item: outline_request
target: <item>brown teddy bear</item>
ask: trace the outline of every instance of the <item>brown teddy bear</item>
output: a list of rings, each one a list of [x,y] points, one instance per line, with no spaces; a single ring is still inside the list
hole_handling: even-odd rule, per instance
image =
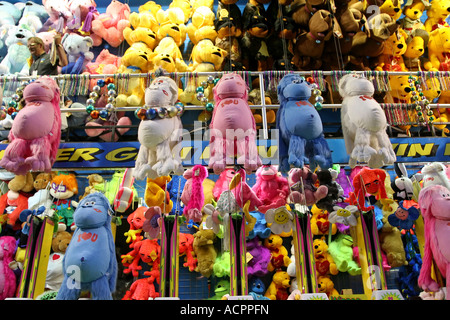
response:
[[[315,13],[320,10],[327,10],[331,13],[335,13],[336,9],[334,0],[295,0],[291,5],[290,13],[296,24],[298,24],[301,29],[307,29],[310,20]]]
[[[102,176],[98,174],[91,174],[87,176],[88,181],[88,185],[89,186],[85,187],[85,191],[84,194],[79,197],[79,201],[80,201],[86,196],[91,193],[102,191],[104,188],[104,182],[105,182]]]
[[[64,278],[63,269],[63,264],[62,264],[65,253],[70,243],[72,238],[72,234],[66,231],[59,231],[54,234],[52,241],[52,252],[49,258],[48,266],[47,271],[45,289],[48,290],[57,290],[59,289]]]
[[[213,268],[217,255],[216,249],[214,247],[214,241],[216,236],[212,229],[199,229],[194,235],[193,247],[195,255],[197,259],[197,265],[195,271],[200,273],[207,278],[210,277],[213,272]]]
[[[399,267],[403,266],[407,264],[405,251],[402,239],[400,230],[390,224],[388,220],[388,216],[394,212],[397,208],[396,204],[393,211],[383,211],[383,217],[382,219],[383,225],[379,232],[379,236],[381,248],[385,254],[387,259],[388,264],[393,268]]]

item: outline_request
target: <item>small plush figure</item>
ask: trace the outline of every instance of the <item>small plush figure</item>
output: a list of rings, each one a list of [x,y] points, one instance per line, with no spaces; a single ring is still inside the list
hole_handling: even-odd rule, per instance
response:
[[[340,233],[328,246],[328,251],[332,257],[337,267],[340,272],[347,272],[351,275],[357,275],[361,274],[361,268],[356,261],[353,260],[353,256],[354,254],[352,246],[353,246],[353,241],[352,236]]]
[[[318,284],[318,288],[320,293],[326,293],[328,297],[335,296],[339,296],[339,294],[337,290],[335,289],[333,281],[328,277],[326,276],[321,276],[317,278]]]
[[[288,290],[290,286],[290,275],[285,271],[280,270],[275,272],[272,278],[272,281],[266,291],[265,296],[272,300],[287,300],[289,295]]]
[[[10,298],[14,297],[17,285],[16,282],[16,276],[13,271],[10,267],[10,263],[13,262],[16,250],[16,239],[12,236],[2,236],[0,239],[0,289],[0,300],[5,300],[6,298]]]
[[[271,253],[270,249],[263,245],[259,239],[256,237],[246,242],[246,248],[247,252],[251,255],[251,259],[247,263],[247,273],[249,277],[254,276],[258,277],[262,277],[266,275],[269,271],[267,269],[271,259]]]
[[[450,190],[450,179],[446,173],[448,169],[446,167],[443,163],[439,162],[433,162],[427,164],[422,168],[421,172],[423,175],[423,180],[422,178],[424,188],[433,185],[441,185],[445,187]]]
[[[131,244],[128,246],[132,247],[135,242],[143,240],[143,236],[141,234],[145,221],[146,221],[145,214],[148,208],[144,206],[140,206],[135,211],[128,215],[127,220],[130,226],[129,230],[123,234],[126,238],[125,242]]]
[[[322,121],[318,112],[308,100],[311,96],[311,87],[304,78],[296,74],[287,74],[279,82],[277,90],[280,107],[277,112],[276,120],[277,127],[280,131],[279,146],[280,168],[280,172],[288,172],[291,166],[299,168],[304,166],[305,160],[309,160],[310,169],[313,170],[319,165],[322,169],[328,169],[332,164],[331,152],[323,134],[323,128]]]
[[[125,266],[124,273],[126,274],[131,273],[135,277],[139,277],[139,272],[144,267],[140,264],[142,260],[142,262],[147,264],[151,267],[152,271],[150,271],[155,278],[159,278],[160,256],[161,252],[161,248],[159,244],[157,239],[143,239],[143,240],[135,242],[133,246],[131,251],[126,254],[121,256],[122,260],[122,264]],[[145,274],[147,271],[143,273]]]
[[[73,34],[65,33],[62,39],[61,43],[66,51],[68,60],[68,64],[61,69],[61,74],[80,74],[84,72],[86,68],[86,65],[94,59],[94,53],[90,51],[93,46],[93,41],[91,37],[87,36],[82,36],[77,34]]]
[[[77,202],[72,198],[78,194],[78,184],[76,178],[74,174],[58,174],[51,180],[50,194],[54,200],[51,208],[56,211],[54,212],[58,217],[58,230],[63,231],[70,231],[75,229],[74,221],[74,213]]]
[[[319,276],[323,276],[329,274],[334,275],[338,275],[339,271],[333,258],[328,251],[328,246],[325,240],[323,235],[321,238],[314,239],[313,244],[314,254],[316,266],[316,270]]]
[[[45,288],[48,290],[59,290],[61,286],[62,282],[64,278],[63,269],[63,260],[69,244],[70,244],[72,238],[72,234],[66,231],[61,231],[54,234],[52,241],[52,253],[50,254],[47,271],[46,277]]]
[[[19,74],[25,76],[29,76],[29,67],[28,60],[31,56],[30,52],[27,46],[28,39],[34,35],[33,33],[27,25],[11,26],[7,30],[6,38],[4,38],[4,44],[7,49],[7,54],[0,63],[0,74]]]
[[[195,270],[197,266],[197,258],[195,258],[194,250],[193,247],[194,237],[192,234],[180,232],[179,235],[179,254],[180,256],[184,256],[184,261],[183,266],[188,268],[191,272]]]
[[[252,188],[256,195],[263,203],[258,208],[261,213],[264,213],[268,210],[272,208],[277,208],[285,205],[287,201],[287,197],[289,193],[289,188],[287,180],[285,177],[278,175],[278,170],[275,166],[271,165],[262,165],[256,172],[257,179],[255,184]]]
[[[288,173],[291,192],[290,197],[291,201],[307,206],[311,206],[320,200],[326,197],[328,192],[328,189],[326,185],[321,185],[317,186],[318,178],[316,173],[311,171],[308,167],[301,168],[292,168]]]
[[[201,273],[200,274],[208,279],[212,274],[214,265],[217,255],[216,249],[214,247],[214,241],[216,237],[214,233],[211,229],[199,229],[194,235],[194,239],[193,246],[195,255],[197,259],[197,266],[194,271]]]
[[[373,84],[365,78],[349,74],[342,77],[339,83],[339,93],[343,99],[341,111],[341,118],[345,143],[347,152],[350,156],[349,164],[353,168],[357,162],[367,162],[371,168],[378,168],[385,165],[393,164],[396,160],[396,156],[386,132],[387,122],[385,113],[379,104],[373,97],[375,90]]]
[[[207,170],[204,166],[200,165],[196,165],[191,169],[186,170],[183,176],[187,181],[184,187],[183,191],[181,195],[181,199],[185,205],[183,212],[183,214],[188,221],[192,219],[194,223],[199,223],[202,219],[202,210],[204,203],[203,181],[207,178],[208,174]]]
[[[425,28],[429,33],[437,29],[444,29],[450,25],[445,21],[450,14],[450,12],[447,10],[450,6],[449,0],[437,1],[430,1],[430,6],[428,7],[426,12],[427,18],[424,24]]]
[[[431,5],[429,1],[423,0],[407,0],[403,7],[403,11],[404,17],[398,21],[400,21],[400,27],[406,32],[408,36],[411,36],[416,29],[420,29],[425,30],[424,24],[421,20],[421,18],[425,12],[429,9]]]
[[[226,168],[220,173],[219,177],[214,186],[213,191],[214,200],[217,201],[222,193],[222,192],[227,191],[230,189],[230,183],[232,179],[235,175],[237,171],[233,168]]]
[[[286,248],[283,244],[283,240],[281,236],[273,234],[264,240],[264,246],[271,251],[271,260],[269,264],[267,269],[271,272],[275,270],[280,269],[289,265],[291,261]]]
[[[60,33],[63,33],[68,21],[72,19],[73,15],[69,9],[69,0],[43,0],[42,4],[48,14],[48,18],[45,22],[41,29],[36,31],[48,31],[55,30]]]
[[[71,241],[66,251],[63,262],[64,279],[57,295],[56,300],[78,300],[82,291],[89,290],[93,300],[112,300],[112,293],[116,290],[117,262],[115,254],[115,246],[111,228],[111,216],[112,210],[108,200],[102,193],[95,193],[87,196],[81,201],[74,215],[74,220],[77,227],[74,233]]]
[[[170,197],[166,187],[169,181],[171,180],[170,176],[161,176],[154,179],[147,178],[146,189],[145,188],[144,198],[145,202],[148,207],[153,207],[158,206],[163,213],[167,213],[171,211],[173,207],[173,203]]]
[[[25,107],[19,111],[15,118],[9,134],[9,140],[10,142],[0,163],[3,168],[11,172],[22,175],[31,170],[45,172],[50,172],[55,161],[60,142],[61,132],[60,91],[59,86],[52,78],[44,76],[39,78],[26,86],[23,93],[23,97],[25,100]]]

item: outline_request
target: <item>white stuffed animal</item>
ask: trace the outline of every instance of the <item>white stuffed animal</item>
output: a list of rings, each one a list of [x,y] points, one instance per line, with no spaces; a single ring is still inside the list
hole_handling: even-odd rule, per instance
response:
[[[372,97],[375,91],[373,83],[367,79],[354,74],[347,74],[340,79],[339,84],[339,93],[343,99],[341,110],[341,120],[343,131],[343,135],[347,152],[350,155],[349,164],[353,169],[358,162],[363,163],[367,163],[372,168],[379,168],[383,166],[393,164],[397,159],[386,131],[387,125],[386,115],[377,101]]]
[[[433,185],[441,185],[445,187],[450,190],[450,180],[446,173],[447,167],[443,163],[439,162],[432,162],[434,163],[429,163],[424,166],[421,171],[423,175],[423,188]]]
[[[21,25],[17,26],[9,27],[5,43],[8,49],[7,54],[2,61],[0,65],[0,74],[18,74],[28,76],[29,74],[29,69],[28,60],[31,55],[29,51],[27,46],[27,42],[29,38],[34,36],[34,32],[30,31],[28,25]]]
[[[163,76],[154,79],[150,85],[145,91],[145,104],[149,109],[158,110],[157,113],[153,119],[141,120],[138,130],[138,140],[140,143],[140,149],[135,164],[134,177],[140,181],[147,177],[153,179],[162,176],[166,176],[172,173],[176,175],[181,175],[183,171],[180,155],[180,149],[175,150],[175,148],[180,146],[182,134],[182,125],[179,112],[173,109],[178,98],[178,87],[173,79]]]

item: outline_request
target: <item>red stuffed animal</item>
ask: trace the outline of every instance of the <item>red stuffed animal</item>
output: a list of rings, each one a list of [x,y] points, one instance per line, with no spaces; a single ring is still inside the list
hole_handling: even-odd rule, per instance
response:
[[[273,208],[277,208],[285,205],[287,201],[287,197],[289,194],[289,186],[288,182],[286,178],[280,175],[278,175],[278,171],[276,167],[272,165],[264,165],[257,170],[256,175],[257,176],[255,185],[252,188],[256,195],[256,196],[264,203],[257,208],[261,213],[265,213],[269,209]]]
[[[141,260],[151,266],[153,271],[151,272],[159,272],[160,260],[161,249],[156,239],[144,239],[146,240],[139,241],[134,244],[132,251],[125,255],[121,256],[122,260],[122,264],[126,267],[123,272],[127,274],[131,272],[134,278],[139,275],[138,271],[143,269],[141,265],[139,265]]]
[[[141,236],[142,229],[145,221],[146,220],[145,216],[145,212],[149,209],[145,206],[141,206],[136,209],[133,213],[129,214],[127,218],[127,222],[129,223],[130,227],[129,231],[128,231],[123,234],[127,237],[126,240],[126,244],[131,242],[130,247],[131,249],[135,242],[143,240],[143,236]]]
[[[183,265],[184,267],[188,267],[190,272],[194,271],[197,266],[197,260],[195,257],[194,251],[193,247],[194,237],[192,234],[184,233],[179,233],[179,255],[181,256],[185,255],[185,261]]]

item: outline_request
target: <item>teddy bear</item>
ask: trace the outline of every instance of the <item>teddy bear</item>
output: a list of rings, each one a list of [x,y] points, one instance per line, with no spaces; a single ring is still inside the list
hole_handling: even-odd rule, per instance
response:
[[[51,244],[52,252],[49,257],[48,265],[45,283],[45,290],[57,290],[59,289],[64,278],[63,269],[63,260],[66,250],[69,245],[72,238],[72,233],[65,231],[57,231],[53,236]]]
[[[332,257],[336,265],[339,272],[348,272],[349,275],[361,275],[361,268],[358,264],[354,259],[353,240],[352,236],[343,233],[339,233],[328,245],[328,252]]]
[[[448,10],[450,6],[450,0],[434,1],[434,0],[430,2],[430,6],[427,9],[426,13],[427,17],[424,24],[426,30],[430,33],[435,30],[444,27],[445,30],[450,25],[446,21],[450,14]]]
[[[311,211],[312,215],[310,219],[311,233],[314,235],[324,235],[329,233],[330,224],[331,226],[331,232],[333,235],[337,233],[337,228],[336,224],[330,222],[328,218],[329,214],[326,210],[320,209],[315,204],[311,207]]]
[[[428,57],[429,61],[424,64],[425,69],[428,71],[446,71],[450,70],[449,66],[449,62],[447,57],[450,50],[450,45],[448,41],[446,41],[450,35],[450,27],[442,27],[429,32],[428,51]]]
[[[28,25],[30,29],[33,33],[39,33],[44,31],[49,31],[48,28],[45,28],[45,24],[49,21],[50,16],[45,5],[42,5],[36,2],[30,1],[25,2],[19,2],[15,3],[15,7],[21,11],[21,15],[15,25]],[[65,17],[64,14],[66,13],[64,7],[65,6],[64,2],[55,4],[55,1],[44,1],[41,3],[48,2],[52,2],[58,7],[61,7],[63,13],[61,13],[62,21]],[[2,8],[4,11],[10,8]],[[60,26],[62,26],[64,22],[63,20]],[[61,28],[59,32],[62,32]]]
[[[64,32],[68,21],[72,20],[72,14],[69,8],[69,0],[43,0],[42,3],[43,6],[48,15],[47,14],[48,19],[46,20],[44,24],[39,31],[46,31],[55,30],[60,33]]]
[[[7,48],[7,54],[3,59],[0,64],[0,74],[19,74],[25,76],[29,76],[29,67],[28,60],[31,56],[27,46],[27,42],[29,38],[34,36],[33,32],[29,28],[27,25],[20,25],[16,26],[13,26],[8,29],[4,43]]]
[[[206,6],[199,6],[193,11],[191,19],[191,23],[187,24],[186,29],[187,35],[190,41],[195,45],[198,43],[199,39],[197,36],[197,32],[201,30],[199,29],[206,28],[210,30],[208,32],[213,31],[211,39],[214,43],[217,35],[215,31],[214,26],[215,15],[212,9]]]
[[[61,42],[67,54],[68,61],[67,65],[61,68],[61,74],[80,74],[84,72],[86,65],[94,59],[94,54],[91,50],[93,46],[93,41],[91,37],[87,36],[82,36],[77,34],[73,34],[65,33],[62,38]]]
[[[325,237],[323,235],[321,238],[317,238],[313,240],[313,246],[315,261],[316,271],[319,276],[324,276],[328,274],[337,275],[339,271],[335,262],[332,256],[328,252],[328,246],[325,241]]]
[[[399,20],[400,24],[400,28],[403,29],[408,36],[411,36],[416,29],[420,29],[425,30],[425,26],[421,19],[424,13],[429,9],[431,5],[428,1],[424,0],[408,0],[404,3],[403,10],[404,17]]]
[[[385,43],[383,51],[379,57],[378,55],[377,64],[375,70],[380,71],[407,71],[405,64],[403,60],[403,55],[406,51],[407,47],[406,40],[408,37],[407,33],[403,29],[399,28],[385,41]]]
[[[159,10],[156,14],[156,19],[159,24],[158,28],[156,33],[158,41],[166,37],[171,37],[179,48],[185,41],[187,37],[187,28],[184,22],[185,18],[182,8],[172,7],[165,10]]]
[[[265,71],[271,69],[268,62],[269,54],[267,43],[269,32],[269,22],[262,12],[256,12],[252,15],[247,15],[244,7],[243,18],[244,24],[243,28],[244,32],[240,43],[242,64],[243,64],[247,71]]]
[[[160,176],[154,179],[147,178],[145,191],[144,196],[144,200],[148,207],[156,206],[160,207],[163,213],[167,213],[171,211],[173,206],[173,202],[169,197],[166,187],[167,183],[171,180],[171,176]]]
[[[328,193],[328,189],[326,185],[315,186],[318,181],[317,174],[309,169],[309,168],[305,166],[301,168],[293,168],[289,171],[288,175],[288,179],[290,186],[291,191],[290,198],[293,203],[297,203],[305,205],[309,207],[316,203],[318,201],[326,197]]]
[[[272,300],[287,300],[289,295],[288,290],[291,284],[291,279],[288,273],[285,271],[278,270],[273,274],[271,282],[266,291],[264,296]]]
[[[328,297],[336,297],[340,295],[334,286],[334,283],[329,277],[325,276],[319,276],[317,280],[317,284],[319,291],[319,293],[326,293]]]
[[[99,17],[100,13],[97,9],[97,3],[93,0],[70,0],[68,4],[68,8],[72,15],[71,19],[67,20],[65,33],[74,33],[79,34],[83,36],[89,36],[92,38],[94,45],[92,46],[97,47],[101,45],[103,41],[102,37],[92,32],[92,22]]]
[[[273,208],[277,208],[283,206],[287,203],[287,198],[289,194],[289,185],[287,179],[284,177],[279,175],[278,168],[273,165],[264,165],[257,169],[256,174],[256,181],[252,188],[256,195],[256,196],[264,203],[257,208],[261,213],[265,213],[269,209]]]
[[[288,252],[286,248],[283,244],[283,238],[278,235],[272,234],[264,240],[264,246],[271,251],[271,259],[267,267],[268,271],[271,272],[275,270],[281,269],[283,267],[287,267],[291,262]]]
[[[101,14],[92,21],[91,29],[92,33],[97,35],[107,42],[111,47],[117,47],[124,41],[123,30],[130,24],[128,19],[131,11],[129,5],[116,0],[112,0],[106,8],[106,12]]]
[[[208,278],[212,275],[215,261],[217,257],[217,253],[214,244],[216,237],[215,233],[210,229],[206,229],[200,228],[194,235],[193,247],[195,255],[197,259],[197,266],[194,271],[201,273],[200,274],[205,277]]]
[[[42,205],[47,208],[51,206],[52,202],[49,192],[49,188],[50,184],[56,173],[54,172],[40,172],[35,176],[33,184],[34,188],[36,192],[32,196],[28,198],[28,209],[32,210],[36,210]]]
[[[393,21],[398,21],[399,19],[402,15],[402,8],[403,0],[385,0],[379,7],[379,12],[382,13],[387,14],[391,17]]]
[[[409,36],[406,40],[406,45],[407,47],[405,52],[403,55],[403,59],[406,69],[410,71],[419,71],[424,69],[425,64],[428,60],[425,54],[428,46],[429,36],[428,32],[423,29],[417,28],[411,32]]]
[[[123,35],[125,40],[130,46],[137,42],[142,42],[146,44],[152,51],[157,46],[158,42],[156,33],[159,25],[157,20],[153,13],[147,11],[145,12],[132,12],[129,17],[129,26],[125,27],[123,31]]]
[[[105,181],[103,177],[99,174],[94,173],[89,175],[85,178],[88,180],[88,184],[85,188],[84,194],[79,196],[79,200],[80,200],[86,196],[91,193],[98,192],[102,192],[104,188]]]

